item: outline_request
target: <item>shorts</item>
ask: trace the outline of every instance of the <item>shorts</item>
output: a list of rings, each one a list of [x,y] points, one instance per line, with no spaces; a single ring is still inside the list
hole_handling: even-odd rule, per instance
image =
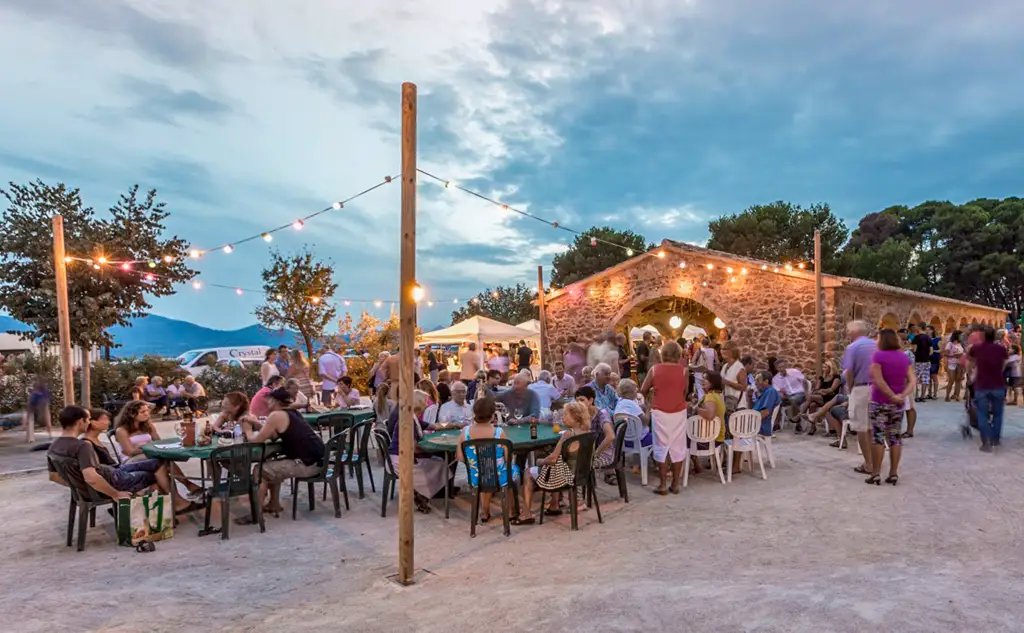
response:
[[[930,376],[931,362],[915,362],[914,365],[915,373],[918,383],[922,385],[930,385]]]
[[[930,376],[937,376],[940,372],[940,363],[937,361],[932,361],[930,364]]]
[[[118,491],[136,493],[146,490],[156,483],[155,472],[161,467],[161,461],[154,459],[147,459],[125,464],[113,470],[110,482],[111,486]]]
[[[801,393],[793,394],[788,396],[788,400],[789,404],[795,406],[799,406],[803,404],[806,400],[806,394],[802,392]]]
[[[891,447],[900,445],[903,414],[902,408],[898,404],[871,402],[870,413],[873,441],[875,445],[882,445],[886,443]]]
[[[850,421],[850,428],[856,432],[869,432],[870,426],[871,386],[867,385],[863,385],[853,387],[850,400],[847,407]]]
[[[278,484],[290,479],[311,477],[321,472],[321,468],[318,464],[306,465],[301,460],[293,459],[282,459],[269,461],[264,463],[262,469],[262,473],[263,481],[270,484]]]
[[[844,405],[840,406],[837,405],[832,407],[829,412],[832,417],[841,422],[846,420],[849,418],[848,407]]]
[[[845,405],[849,400],[849,395],[844,393],[840,393],[835,396],[836,404],[833,406]]]
[[[1020,377],[1010,376],[1006,378],[1006,383],[1008,388],[1015,388],[1020,386],[1022,381]]]

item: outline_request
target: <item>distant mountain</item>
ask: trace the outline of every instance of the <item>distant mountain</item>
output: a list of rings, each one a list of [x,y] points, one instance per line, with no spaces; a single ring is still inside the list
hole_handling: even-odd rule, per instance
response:
[[[281,344],[294,345],[296,334],[290,331],[271,331],[257,325],[229,331],[211,329],[188,322],[154,315],[133,319],[131,328],[116,326],[110,330],[115,340],[121,346],[111,350],[111,354],[118,357],[137,356],[148,354],[173,357],[185,351],[199,348],[250,345],[264,345],[276,347]],[[0,315],[0,332],[26,330],[25,325],[7,316]]]

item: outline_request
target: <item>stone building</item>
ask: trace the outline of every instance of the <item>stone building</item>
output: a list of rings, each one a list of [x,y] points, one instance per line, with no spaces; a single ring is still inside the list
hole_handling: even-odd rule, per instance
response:
[[[627,332],[634,327],[653,324],[663,336],[675,338],[688,323],[696,325],[719,337],[723,328],[745,353],[753,355],[763,365],[767,356],[783,357],[810,371],[815,365],[816,331],[814,296],[814,274],[793,266],[784,266],[666,240],[657,248],[554,292],[546,300],[547,340],[551,356],[558,359],[572,340],[586,344],[603,331]],[[943,334],[965,325],[981,323],[1000,327],[1006,320],[1006,311],[863,280],[823,274],[824,358],[838,358],[846,346],[845,323],[858,318],[871,324],[899,329],[912,322],[933,324]],[[675,331],[669,323],[673,316],[680,317],[681,325]]]

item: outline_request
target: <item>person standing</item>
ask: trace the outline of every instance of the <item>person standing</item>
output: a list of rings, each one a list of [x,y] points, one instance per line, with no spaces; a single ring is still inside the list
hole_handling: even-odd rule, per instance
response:
[[[1000,445],[1001,432],[1006,392],[1003,372],[1008,359],[1008,349],[996,342],[995,330],[987,326],[983,332],[984,340],[971,346],[968,352],[969,371],[974,370],[974,389],[973,398],[977,410],[979,432],[982,438],[981,452],[992,452],[992,447]]]
[[[586,351],[576,340],[571,340],[567,347],[563,360],[566,373],[572,378],[577,385],[582,381],[582,370],[586,363]]]
[[[851,428],[856,434],[865,463],[855,468],[856,473],[869,474],[874,472],[871,448],[870,425],[870,413],[872,392],[871,387],[872,382],[871,371],[872,359],[877,351],[877,344],[867,336],[868,328],[864,321],[852,321],[847,326],[847,335],[851,342],[846,348],[843,358],[842,365],[850,395],[848,411]]]
[[[651,365],[650,361],[651,351],[651,347],[653,343],[653,334],[649,331],[644,331],[642,340],[636,344],[635,348],[638,380],[643,383]]]
[[[460,380],[468,385],[473,380],[475,376],[482,368],[480,353],[478,352],[476,343],[472,342],[468,344],[468,348],[460,354]]]
[[[871,372],[872,383],[870,413],[873,441],[871,456],[873,468],[865,483],[880,485],[880,471],[887,444],[890,452],[890,473],[884,482],[895,486],[898,482],[898,468],[901,455],[901,426],[906,402],[915,392],[915,378],[918,373],[911,365],[909,358],[900,351],[900,340],[892,329],[884,329],[879,333],[878,350],[872,357]],[[916,339],[927,339],[930,348],[930,338],[925,334],[917,334]]]
[[[615,339],[618,357],[618,373],[621,378],[630,378],[631,374],[631,361],[628,346],[627,338],[623,333],[618,333]]]
[[[640,391],[651,404],[651,417],[654,436],[653,457],[658,466],[660,483],[654,494],[667,495],[667,482],[669,466],[672,472],[671,489],[677,492],[681,474],[688,453],[686,435],[687,403],[687,368],[680,363],[682,348],[673,341],[668,341],[661,348],[662,362],[650,367]]]
[[[930,385],[932,338],[918,326],[911,326],[911,331],[913,335],[912,341],[914,356],[914,367],[917,385],[915,402],[924,402],[929,393]]]
[[[518,372],[521,372],[525,370],[530,371],[530,366],[532,362],[533,354],[532,349],[527,346],[525,340],[520,340],[519,345],[516,351]]]
[[[956,401],[960,401],[960,394],[964,376],[964,359],[965,351],[961,341],[961,334],[960,330],[954,330],[950,336],[950,341],[945,345],[944,355],[946,362],[947,382],[945,402],[949,402],[951,398]]]
[[[276,364],[278,351],[272,348],[266,351],[265,355],[265,359],[260,368],[261,382],[262,385],[266,385],[271,377],[280,374]]]
[[[298,384],[299,390],[305,397],[310,402],[314,396],[314,389],[310,374],[310,364],[301,350],[297,348],[290,353],[290,359],[283,374],[292,379],[296,380]]]
[[[321,401],[323,406],[330,408],[333,404],[333,395],[341,378],[347,374],[347,367],[344,358],[334,352],[328,343],[321,346],[321,354],[318,360],[318,373],[321,380]]]
[[[935,327],[930,325],[928,328],[928,333],[931,339],[930,374],[930,383],[927,398],[931,400],[936,400],[938,393],[938,379],[942,363],[942,339],[938,334]]]
[[[434,351],[433,347],[429,346],[428,345],[426,358],[430,380],[436,384],[439,371],[441,366],[438,359],[438,353]]]
[[[287,345],[281,344],[278,348],[277,358],[275,362],[279,375],[287,377],[289,373],[291,354]]]

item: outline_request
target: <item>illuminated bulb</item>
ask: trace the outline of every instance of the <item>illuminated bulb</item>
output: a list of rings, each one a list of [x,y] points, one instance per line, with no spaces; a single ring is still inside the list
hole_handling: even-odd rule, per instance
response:
[[[496,299],[499,298],[499,294],[497,291],[493,291],[495,292],[492,292],[492,297]]]
[[[378,308],[382,307],[382,302],[378,300],[379,301],[374,301],[374,305],[377,309]]]
[[[731,282],[735,282],[736,281],[736,277],[731,277],[730,280]]]
[[[745,268],[741,268],[741,272],[740,270],[741,275],[747,275],[748,273],[747,269]]]
[[[279,293],[275,295],[276,300],[280,301],[284,299],[283,298],[282,294]]]
[[[663,251],[659,251],[657,255],[660,258],[664,258],[665,256],[665,252]]]
[[[595,296],[596,294],[596,290],[592,288],[588,291],[591,296]]]
[[[157,265],[158,264],[154,261],[150,261],[148,264],[150,268],[155,268]]]
[[[418,284],[414,285],[411,291],[411,295],[414,302],[418,303],[424,299],[425,295],[425,289]]]
[[[71,257],[67,257],[67,255],[64,259],[65,263],[71,263],[72,259]]]
[[[713,323],[716,328],[721,329],[725,328],[726,326],[725,322],[720,319],[719,317],[715,317],[713,321]]]
[[[714,268],[714,264],[710,263],[707,264],[707,269],[709,270],[713,270]]]
[[[428,301],[427,305],[429,306],[427,307],[433,307],[434,303],[432,301]]]
[[[805,264],[801,262],[801,263],[798,264],[798,268],[802,270],[803,269],[805,268]]]
[[[331,207],[335,210],[339,210],[343,208],[343,203],[341,202],[334,202]]]
[[[263,233],[261,236],[263,240],[267,242],[271,242],[273,238],[273,236],[269,233]]]
[[[104,265],[102,264],[107,264],[108,262],[107,258],[102,256],[97,260],[99,264]]]
[[[126,271],[130,271],[132,267],[130,263],[126,262],[123,262],[120,267],[121,269]]]
[[[155,277],[152,273],[147,273],[144,277],[146,281],[150,281],[150,282],[154,281]]]
[[[787,271],[792,271],[793,269],[792,265],[788,264],[784,266]]]
[[[174,257],[169,255],[165,256],[164,255],[163,261],[168,264],[172,263],[174,261]]]
[[[626,254],[628,257],[632,257],[634,255],[634,251],[631,249],[626,249]]]
[[[726,270],[727,274],[731,274],[733,273],[733,269],[730,265],[730,267],[726,267]]]
[[[458,299],[456,298],[455,297],[452,301],[453,304],[458,304]]]
[[[704,281],[703,283],[702,281],[702,286],[704,287],[708,287],[706,286],[708,285],[706,281]]]
[[[200,251],[196,249],[192,249],[189,254],[190,254],[190,257],[194,259],[198,259],[201,255]]]
[[[596,247],[597,245],[597,238],[595,237],[591,237],[590,242],[590,244],[592,247]]]
[[[320,297],[316,296],[312,297],[311,298],[312,303],[316,305],[320,303],[321,299]]]
[[[195,281],[192,283],[192,287],[196,290],[197,290],[201,289],[202,285],[200,281]]]
[[[100,270],[100,268],[101,268],[99,264],[93,264],[93,268],[96,270]]]
[[[761,268],[762,271],[767,270],[767,265],[762,265]]]
[[[351,301],[349,300],[345,300],[344,303],[345,306],[349,306],[351,305]]]
[[[243,290],[239,288],[235,290],[237,295],[241,295],[243,294]]]
[[[686,263],[684,262],[680,262],[679,267],[681,269],[685,269],[686,267]]]
[[[301,219],[297,219],[296,221],[292,223],[292,227],[296,230],[300,230],[304,227],[304,223]]]
[[[669,324],[672,329],[678,329],[682,325],[682,321],[680,317],[673,315],[669,320]]]
[[[777,267],[776,266],[773,270],[773,272],[777,273],[779,272],[779,268]]]
[[[227,245],[223,248],[223,252],[226,254],[231,254],[234,250],[232,245]]]

